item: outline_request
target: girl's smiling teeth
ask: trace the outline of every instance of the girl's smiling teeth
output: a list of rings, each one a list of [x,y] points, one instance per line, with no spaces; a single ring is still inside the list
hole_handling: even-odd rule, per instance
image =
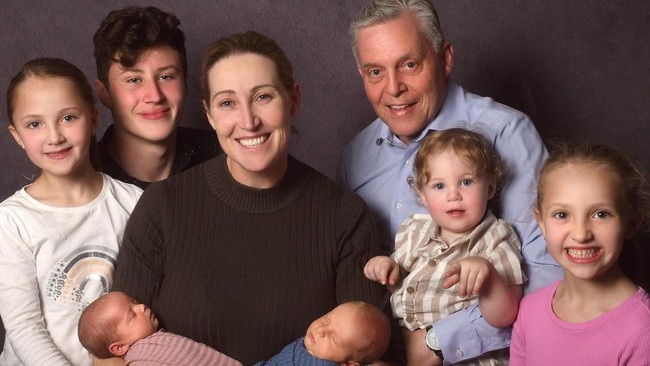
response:
[[[72,148],[68,148],[56,151],[44,153],[48,156],[52,158],[57,159],[62,157],[66,155]]]
[[[244,138],[236,139],[240,144],[248,148],[255,148],[260,146],[265,142],[267,141],[270,135],[271,134],[267,134],[253,138]]]
[[[569,248],[565,250],[569,256],[574,258],[581,259],[591,258],[597,256],[599,253],[599,249],[594,248],[582,249]]]

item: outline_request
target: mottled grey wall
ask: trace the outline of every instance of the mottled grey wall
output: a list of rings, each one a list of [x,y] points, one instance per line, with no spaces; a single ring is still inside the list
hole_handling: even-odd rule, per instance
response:
[[[650,112],[647,101],[650,96],[650,1],[630,0],[623,3],[600,0],[481,0],[436,1],[446,35],[455,47],[456,60],[453,77],[471,91],[492,96],[496,99],[519,108],[530,114],[545,139],[555,134],[584,137],[617,145],[650,168],[649,137]],[[137,1],[85,2],[69,0],[47,1],[9,1],[0,2],[0,115],[6,124],[5,92],[10,78],[26,60],[40,56],[63,57],[80,66],[92,80],[95,76],[92,48],[92,34],[108,11],[128,5],[155,5],[178,15],[186,32],[189,63],[190,100],[186,108],[184,125],[209,128],[199,107],[198,68],[203,50],[217,37],[251,28],[277,39],[294,63],[296,78],[302,86],[303,102],[295,121],[301,137],[292,144],[292,153],[327,174],[332,176],[344,144],[374,117],[366,100],[347,41],[347,26],[354,14],[365,4],[365,0],[333,1],[283,0],[157,1],[149,2]],[[0,199],[4,199],[27,182],[35,170],[3,127],[0,133]],[[101,109],[102,132],[110,118],[106,110]]]
[[[468,89],[522,109],[530,115],[545,139],[557,135],[584,137],[618,146],[650,169],[650,111],[648,107],[650,95],[650,2],[643,0],[612,1],[604,0],[436,0],[446,37],[455,47],[456,60],[453,77]],[[202,53],[211,41],[227,34],[252,29],[273,37],[283,47],[294,64],[296,78],[302,87],[303,104],[294,122],[302,135],[291,145],[293,154],[332,177],[344,144],[374,117],[366,100],[347,41],[347,25],[366,0],[311,0],[127,1],[37,1],[3,0],[0,5],[0,115],[6,125],[5,93],[8,82],[26,60],[41,56],[63,57],[78,65],[91,80],[95,78],[91,36],[108,11],[128,5],[154,5],[178,15],[187,37],[190,95],[183,125],[208,128],[200,107],[198,88],[198,67]],[[0,199],[4,199],[29,181],[36,171],[2,126],[0,134]],[[109,113],[101,109],[102,132],[109,120]]]

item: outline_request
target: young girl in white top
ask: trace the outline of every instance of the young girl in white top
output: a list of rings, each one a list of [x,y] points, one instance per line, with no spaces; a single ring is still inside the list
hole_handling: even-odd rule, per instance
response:
[[[9,130],[17,143],[41,172],[35,181],[20,190],[0,204],[0,313],[6,329],[6,340],[0,360],[1,365],[90,365],[92,360],[77,338],[77,322],[84,307],[110,289],[117,254],[127,219],[141,194],[140,188],[111,179],[93,168],[90,153],[98,120],[92,90],[83,73],[73,65],[61,59],[40,58],[27,62],[10,83],[7,94],[7,104],[10,123]]]
[[[565,278],[524,297],[514,326],[510,365],[648,365],[650,361],[650,296],[623,274],[618,260],[626,242],[642,227],[647,227],[650,203],[647,181],[629,159],[609,146],[581,143],[572,145],[564,144],[553,151],[541,171],[535,216],[547,242],[548,251],[563,269]]]

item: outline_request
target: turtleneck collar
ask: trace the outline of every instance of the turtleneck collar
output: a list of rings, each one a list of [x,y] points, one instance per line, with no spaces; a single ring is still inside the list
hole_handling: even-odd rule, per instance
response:
[[[255,188],[243,185],[235,180],[228,170],[226,162],[226,155],[223,154],[205,164],[205,173],[208,184],[214,193],[225,203],[235,209],[246,212],[263,214],[277,211],[287,206],[297,198],[304,190],[308,182],[313,179],[309,169],[305,164],[290,156],[288,158],[288,166],[285,175],[279,183],[273,187],[264,189]]]

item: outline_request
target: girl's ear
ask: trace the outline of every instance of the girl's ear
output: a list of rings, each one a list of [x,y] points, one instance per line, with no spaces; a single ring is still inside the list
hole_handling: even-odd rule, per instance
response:
[[[93,110],[92,114],[91,131],[91,135],[95,135],[96,134],[99,123],[99,113],[98,108],[94,107]]]
[[[542,217],[539,208],[535,208],[534,211],[535,218],[540,229],[544,237],[545,239],[546,237],[545,228],[544,226]]]
[[[625,233],[625,239],[631,239],[635,235],[636,235],[641,228],[645,218],[643,214],[638,211],[632,213],[629,221],[628,226]]]
[[[25,149],[25,146],[13,125],[11,125],[7,127],[9,131],[16,142],[22,149]]]
[[[114,342],[109,345],[109,350],[113,355],[118,356],[120,357],[125,355],[129,348],[129,345],[126,344],[121,342]]]

